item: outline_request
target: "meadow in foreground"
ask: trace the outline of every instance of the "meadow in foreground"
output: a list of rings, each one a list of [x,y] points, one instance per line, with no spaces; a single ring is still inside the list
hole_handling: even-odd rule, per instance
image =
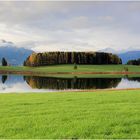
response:
[[[105,91],[83,92],[62,92],[54,93],[20,94],[16,93],[10,94],[0,94],[0,138],[140,138],[140,110],[139,112],[140,104],[140,90],[134,90],[126,91],[128,90],[120,91]]]

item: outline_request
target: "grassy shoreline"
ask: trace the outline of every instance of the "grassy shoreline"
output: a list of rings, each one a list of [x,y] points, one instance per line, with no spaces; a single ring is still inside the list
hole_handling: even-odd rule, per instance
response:
[[[37,139],[46,138],[58,138],[63,139],[70,138],[106,138],[117,138],[122,139],[127,138],[140,138],[140,117],[139,119],[140,114],[139,110],[140,106],[140,90],[121,90],[117,91],[107,91],[77,92],[63,92],[35,94],[0,94],[0,125],[1,123],[0,132],[0,138],[12,138],[17,139],[28,138],[39,138]]]
[[[15,67],[11,66],[3,67],[1,65],[0,70],[0,74],[14,74],[31,75],[48,76],[64,76],[65,78],[66,74],[68,76],[79,76],[83,75],[87,76],[100,75],[113,75],[111,76],[120,75],[139,75],[140,77],[140,66],[124,65],[77,65],[78,68],[75,71],[74,66],[75,65],[53,65],[53,66],[35,67],[23,67],[25,66]],[[128,69],[128,71],[125,71],[126,66]]]

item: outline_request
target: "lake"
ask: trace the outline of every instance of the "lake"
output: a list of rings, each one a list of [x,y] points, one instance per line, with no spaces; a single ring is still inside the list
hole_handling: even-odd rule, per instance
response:
[[[72,90],[95,89],[116,89],[135,88],[140,88],[140,77],[130,78],[87,78],[80,78],[76,77],[70,78],[62,78],[48,77],[30,76],[9,75],[0,75],[0,93],[17,92],[50,92],[64,90]]]

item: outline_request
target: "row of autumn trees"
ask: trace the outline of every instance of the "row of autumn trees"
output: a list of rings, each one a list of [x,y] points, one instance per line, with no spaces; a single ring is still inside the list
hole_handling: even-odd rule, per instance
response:
[[[47,52],[45,53],[34,53],[29,56],[24,62],[24,66],[44,66],[48,65],[63,64],[122,64],[122,60],[116,55],[110,53],[94,52]]]

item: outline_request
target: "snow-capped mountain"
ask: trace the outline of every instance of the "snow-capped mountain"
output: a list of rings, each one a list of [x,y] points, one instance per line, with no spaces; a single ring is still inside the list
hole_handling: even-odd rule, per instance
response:
[[[136,59],[140,58],[140,46],[136,46],[138,47],[130,47],[127,49],[123,49],[118,51],[111,48],[106,48],[102,50],[98,50],[101,52],[104,52],[116,54],[122,59],[123,64],[126,64],[129,60]]]
[[[114,54],[119,53],[117,51],[111,48],[104,48],[106,49],[98,50],[98,52],[100,52],[113,53]]]
[[[24,48],[20,48],[16,47],[17,46],[13,44],[15,43],[4,41],[6,40],[0,40],[0,62],[1,64],[1,59],[4,57],[8,62],[8,64],[13,65],[22,65],[25,59],[32,53],[34,52],[31,50],[29,50]]]

